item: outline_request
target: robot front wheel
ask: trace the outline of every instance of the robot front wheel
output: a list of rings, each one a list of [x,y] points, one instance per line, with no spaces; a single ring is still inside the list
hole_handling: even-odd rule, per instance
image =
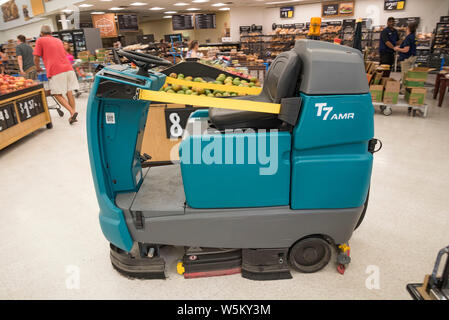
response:
[[[329,263],[331,256],[331,248],[329,243],[325,240],[321,238],[317,237],[310,237],[298,241],[290,248],[289,253],[289,262],[292,268],[300,272],[307,273],[313,273],[318,271],[322,269]]]

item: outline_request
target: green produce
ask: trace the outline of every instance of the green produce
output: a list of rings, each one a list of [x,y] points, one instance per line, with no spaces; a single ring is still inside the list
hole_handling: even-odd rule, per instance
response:
[[[186,93],[182,90],[180,90],[176,92],[178,93],[176,94],[184,94]]]
[[[226,79],[226,75],[224,74],[220,74],[216,79],[217,81],[221,81],[222,82]]]
[[[193,79],[193,77],[191,76],[187,76],[187,78],[186,76],[184,80],[188,81],[192,81]]]
[[[194,80],[194,82],[203,82],[203,79],[200,77],[196,77]]]
[[[187,95],[190,95],[194,92],[192,90],[188,89],[185,91],[186,96]]]

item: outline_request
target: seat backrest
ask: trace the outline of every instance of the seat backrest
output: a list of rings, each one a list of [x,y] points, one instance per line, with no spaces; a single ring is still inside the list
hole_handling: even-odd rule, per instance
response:
[[[279,103],[281,99],[295,96],[295,90],[297,89],[301,70],[301,62],[300,58],[295,51],[291,50],[290,51],[284,52],[277,56],[269,68],[264,81],[263,90],[261,94],[265,96],[269,100],[274,103]]]

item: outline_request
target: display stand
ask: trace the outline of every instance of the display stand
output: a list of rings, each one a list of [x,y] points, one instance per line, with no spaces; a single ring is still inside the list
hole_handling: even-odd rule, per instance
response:
[[[379,106],[382,113],[387,116],[391,115],[392,111],[392,109],[401,108],[411,108],[412,114],[414,117],[417,113],[423,117],[427,117],[428,111],[428,105],[426,104],[419,106],[411,105],[405,101],[404,96],[400,94],[399,98],[398,103],[394,104],[390,104],[383,102],[373,102],[373,106]]]
[[[49,113],[44,89],[42,84],[20,90],[4,95],[0,96],[0,150],[31,133],[44,126],[48,128],[52,128],[51,118]]]

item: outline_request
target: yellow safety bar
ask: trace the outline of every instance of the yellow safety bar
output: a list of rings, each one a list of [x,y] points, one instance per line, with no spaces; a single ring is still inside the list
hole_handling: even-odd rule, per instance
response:
[[[253,95],[258,95],[263,89],[259,87],[251,87],[228,85],[223,85],[219,84],[189,81],[174,78],[166,76],[166,84],[175,84],[183,86],[200,88],[205,89],[209,89],[221,91],[236,92],[234,93]]]
[[[157,91],[141,89],[139,92],[139,99],[157,102],[168,103],[184,104],[202,107],[207,107],[228,109],[237,110],[268,113],[277,114],[280,114],[281,105],[276,103],[258,102],[245,100],[200,96],[169,93],[162,91]]]

